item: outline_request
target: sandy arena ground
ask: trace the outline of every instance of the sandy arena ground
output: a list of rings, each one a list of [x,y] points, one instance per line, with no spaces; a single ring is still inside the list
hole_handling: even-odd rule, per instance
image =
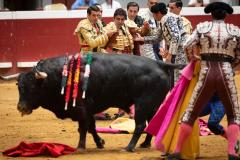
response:
[[[70,120],[61,120],[56,118],[54,114],[47,110],[40,108],[36,110],[30,115],[22,117],[17,110],[18,94],[17,86],[15,81],[7,82],[0,81],[0,127],[1,125],[0,134],[0,151],[17,146],[21,141],[30,142],[49,142],[62,143],[73,147],[77,146],[78,140],[77,123]],[[130,134],[99,134],[106,142],[104,149],[97,149],[92,138],[88,133],[87,140],[87,150],[59,157],[58,159],[71,160],[160,160],[160,152],[154,149],[154,145],[149,149],[141,149],[137,147],[134,153],[123,152],[121,149],[127,145],[132,135]],[[200,137],[201,145],[200,150],[200,160],[227,160],[227,142],[223,137],[211,135],[212,136]],[[42,157],[20,158],[14,158],[6,157],[1,154],[0,159],[18,159],[23,160],[27,159],[40,160],[44,160],[55,159],[55,158],[40,156]],[[97,126],[108,126],[112,121],[97,121]],[[139,141],[138,146],[142,142],[145,135],[143,135]],[[226,117],[221,123],[226,126]],[[109,110],[110,114],[115,112],[115,109]],[[237,82],[240,82],[239,78]]]

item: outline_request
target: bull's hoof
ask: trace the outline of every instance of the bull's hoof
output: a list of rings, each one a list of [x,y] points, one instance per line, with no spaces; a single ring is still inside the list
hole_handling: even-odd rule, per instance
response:
[[[100,139],[99,143],[97,144],[97,148],[101,149],[104,148],[105,142],[103,139]]]
[[[77,152],[81,152],[85,151],[85,148],[77,148]]]
[[[81,153],[85,151],[87,149],[84,147],[79,147],[79,145],[76,149],[78,150],[75,150],[79,153]]]
[[[135,148],[129,147],[127,147],[123,149],[126,151],[129,152],[135,152]]]
[[[151,144],[147,143],[142,142],[144,143],[140,144],[140,148],[150,148],[151,146]]]

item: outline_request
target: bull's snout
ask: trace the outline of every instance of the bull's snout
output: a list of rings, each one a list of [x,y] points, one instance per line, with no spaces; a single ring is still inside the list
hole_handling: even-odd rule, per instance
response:
[[[18,111],[22,113],[21,114],[22,116],[27,115],[32,113],[32,111],[33,110],[29,109],[29,106],[28,108],[26,104],[22,102],[18,102],[17,107]]]

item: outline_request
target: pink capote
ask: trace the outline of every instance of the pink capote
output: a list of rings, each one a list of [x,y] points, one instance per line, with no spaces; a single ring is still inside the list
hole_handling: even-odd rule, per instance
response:
[[[117,129],[113,129],[109,127],[96,127],[96,131],[99,133],[109,133],[114,134],[121,133],[121,130]]]
[[[156,147],[161,150],[165,150],[164,149],[160,142],[168,128],[173,117],[175,113],[179,108],[179,102],[181,99],[183,94],[187,88],[191,79],[192,79],[195,63],[196,62],[191,61],[182,71],[182,75],[174,87],[165,99],[164,101],[157,112],[148,125],[145,129],[145,131],[154,136],[156,136],[155,141]]]

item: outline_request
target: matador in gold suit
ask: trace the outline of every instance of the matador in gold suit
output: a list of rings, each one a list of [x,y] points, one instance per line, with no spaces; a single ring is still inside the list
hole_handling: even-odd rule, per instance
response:
[[[87,19],[84,19],[80,21],[74,33],[78,36],[79,40],[80,48],[82,53],[85,53],[89,51],[98,52],[103,52],[102,48],[105,46],[108,41],[108,37],[107,33],[104,29],[101,22],[98,17],[100,11],[98,7],[94,6],[92,6],[88,8],[87,13]]]
[[[132,51],[134,47],[133,42],[133,38],[130,32],[128,27],[125,23],[126,17],[127,15],[125,10],[121,8],[120,8],[116,10],[114,14],[114,22],[110,22],[110,23],[106,25],[105,30],[106,28],[107,32],[116,32],[116,34],[111,37],[106,47],[108,51],[109,52],[121,54],[123,53],[126,54],[132,54]]]

